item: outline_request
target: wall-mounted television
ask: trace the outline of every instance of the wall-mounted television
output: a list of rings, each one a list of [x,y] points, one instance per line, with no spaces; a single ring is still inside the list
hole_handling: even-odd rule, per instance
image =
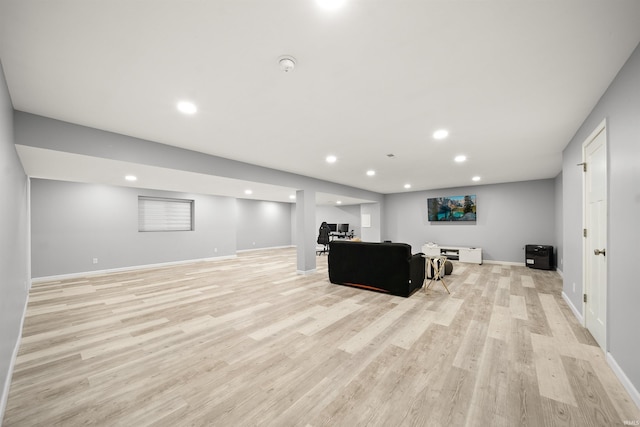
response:
[[[347,233],[349,232],[349,224],[338,224],[337,229],[338,232]]]
[[[433,198],[429,198],[427,202],[428,208],[428,221],[476,221],[476,195],[465,195],[463,196],[454,196]]]

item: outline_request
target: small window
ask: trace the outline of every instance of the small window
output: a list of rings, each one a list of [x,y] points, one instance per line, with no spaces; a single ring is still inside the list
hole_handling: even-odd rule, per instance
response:
[[[157,231],[193,231],[193,209],[194,201],[182,199],[157,198],[138,196],[138,228],[140,232]]]

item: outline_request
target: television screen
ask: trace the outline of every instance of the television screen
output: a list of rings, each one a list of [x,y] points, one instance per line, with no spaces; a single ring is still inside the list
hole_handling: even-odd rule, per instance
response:
[[[338,230],[336,230],[340,232],[347,233],[349,230],[349,224],[338,224]]]
[[[433,198],[428,198],[428,221],[476,221],[476,195],[466,195],[464,196],[456,196]]]
[[[330,232],[336,232],[337,230],[337,224],[333,223],[333,224],[331,223],[326,224],[329,226]]]

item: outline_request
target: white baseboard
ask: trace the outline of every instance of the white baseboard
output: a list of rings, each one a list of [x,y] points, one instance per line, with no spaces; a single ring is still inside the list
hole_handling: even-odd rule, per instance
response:
[[[302,270],[297,270],[296,273],[300,275],[310,275],[316,273],[317,270],[315,268],[313,269],[304,271]]]
[[[152,264],[140,265],[117,268],[65,274],[61,275],[48,276],[33,278],[32,283],[38,283],[52,281],[72,279],[82,277],[101,275],[112,273],[122,272],[146,269],[193,263],[228,259],[232,259],[237,257],[237,255],[226,255],[228,256],[223,256],[207,258],[186,260]]]
[[[520,266],[525,266],[525,262],[513,262],[505,261],[487,260],[483,260],[483,264],[496,264],[501,265]]]
[[[254,248],[238,250],[235,252],[239,253],[257,251],[275,249],[293,248],[297,246],[294,245],[287,245],[283,246],[265,247],[258,248]]]
[[[581,312],[577,309],[564,291],[562,293],[562,297],[564,301],[565,301],[572,311],[575,316],[579,321],[581,325],[584,325],[584,318]]]
[[[21,342],[23,327],[27,309],[29,297],[27,293],[24,305],[19,328],[18,335],[15,346],[14,347],[9,365],[5,382],[1,391],[0,400],[0,426],[3,420],[7,402],[14,368]]]
[[[640,393],[626,375],[609,352],[606,352],[606,358],[607,362],[634,402],[640,410]],[[563,290],[562,297],[572,311],[575,316],[579,321],[581,325],[584,325],[584,316],[577,309]]]
[[[611,354],[607,352],[606,357],[607,362],[629,394],[632,399],[635,403],[639,410],[640,408],[640,393],[634,386],[624,372],[617,363]]]

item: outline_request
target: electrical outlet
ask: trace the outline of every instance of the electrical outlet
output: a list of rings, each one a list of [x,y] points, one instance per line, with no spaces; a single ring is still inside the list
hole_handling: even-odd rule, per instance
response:
[[[93,264],[97,264],[98,262],[98,258],[93,258]]]

